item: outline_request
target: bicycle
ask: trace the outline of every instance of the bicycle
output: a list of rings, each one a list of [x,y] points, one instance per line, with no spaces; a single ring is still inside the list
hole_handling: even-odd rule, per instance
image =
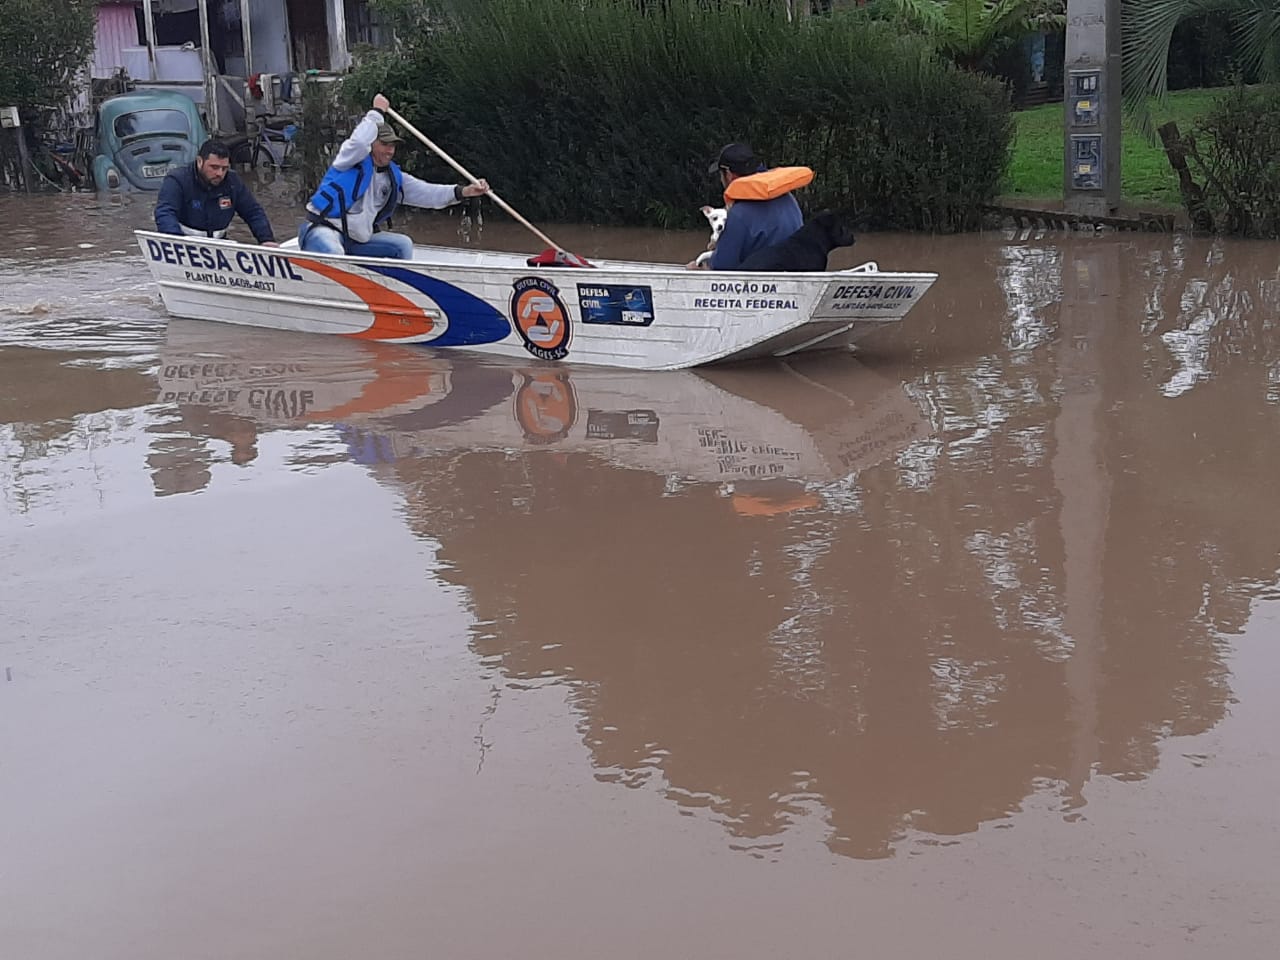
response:
[[[251,153],[252,166],[257,170],[274,169],[278,171],[287,169],[292,160],[296,145],[295,140],[298,128],[296,123],[288,119],[272,119],[264,118],[260,122]]]

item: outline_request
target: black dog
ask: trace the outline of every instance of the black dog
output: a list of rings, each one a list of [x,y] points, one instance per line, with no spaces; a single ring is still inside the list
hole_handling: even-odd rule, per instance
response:
[[[854,235],[837,213],[825,211],[816,215],[785,240],[757,251],[746,258],[736,269],[746,271],[774,272],[826,271],[830,251],[838,247],[850,246],[855,243]]]

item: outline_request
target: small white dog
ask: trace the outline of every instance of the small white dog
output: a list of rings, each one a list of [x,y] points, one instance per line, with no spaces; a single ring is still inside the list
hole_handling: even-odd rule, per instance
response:
[[[694,262],[701,267],[710,259],[723,230],[727,216],[727,211],[723,208],[713,208],[709,206],[704,206],[699,209],[707,219],[711,230],[711,236],[705,251],[698,256]]]

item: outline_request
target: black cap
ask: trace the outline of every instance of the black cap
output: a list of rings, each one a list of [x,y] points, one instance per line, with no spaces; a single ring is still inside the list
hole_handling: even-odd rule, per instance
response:
[[[731,143],[722,149],[717,159],[709,168],[708,173],[715,173],[720,170],[726,170],[739,175],[745,175],[754,173],[758,171],[760,164],[754,154],[750,145],[742,143]]]

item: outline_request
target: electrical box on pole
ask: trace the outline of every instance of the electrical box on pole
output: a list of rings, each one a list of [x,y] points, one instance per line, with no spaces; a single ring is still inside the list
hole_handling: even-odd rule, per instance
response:
[[[1068,0],[1065,59],[1064,148],[1064,206],[1068,212],[1105,217],[1115,212],[1120,200],[1121,94],[1120,0]]]

